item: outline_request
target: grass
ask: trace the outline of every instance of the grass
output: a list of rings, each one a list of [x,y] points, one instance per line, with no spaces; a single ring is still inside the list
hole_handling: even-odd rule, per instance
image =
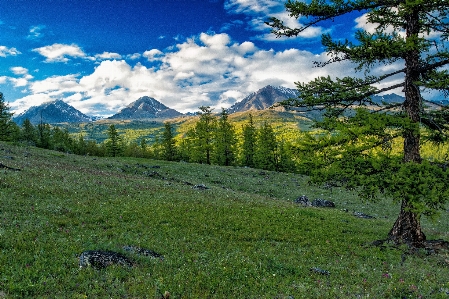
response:
[[[239,167],[224,167],[127,158],[100,158],[72,155],[0,143],[0,163],[21,170],[17,172],[0,167],[0,298],[157,298],[166,290],[174,298],[447,298],[449,290],[449,253],[404,255],[404,248],[366,246],[371,242],[385,237],[397,216],[398,206],[385,199],[377,203],[361,203],[352,193],[336,188],[332,190],[308,185],[307,178],[296,174],[279,173]],[[138,265],[132,268],[114,266],[101,270],[89,268],[79,269],[77,257],[82,251],[97,249],[118,251],[135,259]],[[449,239],[447,211],[435,222],[423,221],[424,231],[430,239]],[[303,194],[311,199],[320,198],[335,201],[336,209],[302,208],[292,201]],[[164,255],[164,261],[129,255],[121,249],[123,245],[134,245],[151,249]],[[376,216],[376,219],[363,219],[352,216],[352,210]],[[328,276],[309,270],[314,267],[329,271]],[[205,184],[209,189],[200,191],[191,187],[198,184]]]

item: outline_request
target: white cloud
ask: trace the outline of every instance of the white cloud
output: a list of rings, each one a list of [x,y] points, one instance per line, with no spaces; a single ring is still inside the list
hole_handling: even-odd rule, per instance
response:
[[[0,57],[12,56],[16,56],[20,54],[22,53],[15,48],[14,47],[10,48],[9,48],[5,46],[0,46]]]
[[[95,57],[98,60],[107,60],[116,59],[120,59],[123,57],[119,54],[117,53],[105,52],[101,53],[103,54],[96,54]]]
[[[280,51],[258,49],[252,42],[234,43],[227,34],[202,34],[198,37],[188,39],[165,53],[157,49],[148,50],[142,55],[148,58],[155,57],[160,60],[160,66],[146,66],[139,63],[132,65],[124,60],[102,60],[89,75],[74,74],[63,76],[55,76],[33,82],[28,86],[33,95],[18,100],[10,106],[14,109],[23,110],[49,99],[64,99],[76,108],[87,114],[111,115],[142,96],[151,96],[168,106],[181,112],[196,111],[200,105],[207,105],[217,109],[221,107],[227,108],[247,95],[269,84],[294,88],[294,81],[308,82],[318,76],[324,76],[330,73],[336,76],[344,76],[346,70],[351,69],[345,64],[331,65],[325,68],[313,68],[313,61],[326,61],[328,58],[325,53],[318,55],[295,49]],[[22,72],[26,76],[24,70],[16,69],[17,73]]]
[[[138,59],[143,55],[139,53],[135,53],[133,54],[129,54],[125,57],[130,60],[134,60]]]
[[[25,68],[20,66],[16,66],[18,67],[11,67],[10,69],[13,73],[13,74],[17,76],[22,76],[19,78],[9,77],[8,79],[12,84],[13,82],[14,87],[24,87],[28,85],[29,81],[33,79],[34,77],[28,73],[28,69]]]
[[[19,67],[11,67],[10,70],[16,75],[24,75],[28,74],[28,69],[27,69],[23,67],[17,66]]]
[[[38,39],[43,37],[44,35],[41,31],[47,27],[44,25],[36,25],[38,26],[34,26],[30,27],[29,34],[27,38],[30,39]]]
[[[274,8],[279,9],[279,7],[283,7],[283,2],[272,0],[226,0],[224,4],[225,9],[232,13],[262,13],[267,14],[273,10]]]
[[[282,42],[288,39],[284,37],[278,38],[271,32],[272,28],[265,23],[269,17],[274,17],[282,21],[288,28],[299,28],[303,26],[298,19],[292,18],[285,9],[284,2],[272,0],[227,0],[225,3],[225,9],[227,9],[229,13],[240,14],[245,14],[250,17],[250,21],[247,22],[248,27],[247,29],[261,33],[254,36],[253,38],[258,40],[271,41],[269,42],[278,41]],[[310,27],[298,34],[297,38],[315,38],[321,36],[324,30],[321,27],[315,26],[317,27]],[[223,25],[222,29],[224,31],[230,28],[233,24],[228,23]],[[293,40],[293,38],[289,38],[289,40]]]
[[[69,57],[77,58],[77,57],[85,59],[86,55],[82,49],[78,46],[74,44],[70,45],[64,44],[57,44],[57,43],[50,46],[46,46],[38,48],[32,50],[47,58],[46,59],[46,62],[65,62],[69,61]]]
[[[157,49],[152,49],[144,52],[142,56],[146,57],[148,60],[149,61],[154,61],[159,59],[163,54],[163,52]]]

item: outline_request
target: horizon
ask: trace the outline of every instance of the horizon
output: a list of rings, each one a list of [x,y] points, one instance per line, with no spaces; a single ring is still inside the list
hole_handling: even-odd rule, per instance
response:
[[[19,114],[31,107],[53,100],[61,100],[85,114],[96,116],[110,115],[143,96],[153,97],[165,105],[182,113],[195,110],[201,106],[228,108],[249,94],[267,85],[280,86],[295,89],[295,82],[307,82],[318,76],[342,77],[351,65],[346,62],[319,68],[313,66],[313,61],[324,61],[328,59],[320,41],[322,33],[330,33],[337,38],[352,39],[356,30],[369,27],[363,13],[353,14],[325,23],[321,27],[309,28],[296,38],[277,38],[264,23],[272,15],[284,20],[288,26],[298,27],[301,21],[289,18],[284,9],[283,1],[269,0],[196,0],[150,1],[138,0],[128,3],[116,0],[80,1],[44,1],[20,0],[0,2],[0,60],[4,66],[0,71],[0,90],[14,113]],[[391,92],[401,94],[400,90]]]

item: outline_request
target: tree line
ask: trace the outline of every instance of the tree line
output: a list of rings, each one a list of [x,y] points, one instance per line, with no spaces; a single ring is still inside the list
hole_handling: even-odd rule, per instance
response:
[[[210,107],[206,106],[199,107],[199,118],[191,129],[184,134],[177,134],[174,125],[170,122],[165,122],[163,131],[155,143],[149,145],[144,138],[139,141],[127,142],[120,134],[113,123],[107,129],[107,138],[104,142],[98,143],[94,140],[87,140],[82,133],[75,137],[65,129],[45,123],[34,125],[27,119],[20,126],[12,121],[12,115],[0,92],[0,140],[20,143],[41,148],[82,155],[103,156],[116,157],[120,156],[148,158],[171,161],[180,161],[227,166],[244,166],[268,170],[291,172],[296,171],[296,165],[291,143],[280,140],[269,122],[265,122],[257,128],[251,114],[247,123],[243,125],[242,133],[238,134],[236,128],[229,120],[227,111],[223,108],[219,115],[215,115]]]

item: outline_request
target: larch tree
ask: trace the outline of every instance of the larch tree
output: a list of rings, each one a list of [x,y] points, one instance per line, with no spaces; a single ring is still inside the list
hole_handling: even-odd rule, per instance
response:
[[[402,203],[400,213],[388,235],[388,240],[399,244],[404,243],[418,247],[426,246],[426,237],[422,230],[420,222],[422,215],[435,216],[440,209],[444,209],[449,195],[448,172],[441,161],[437,162],[421,155],[423,142],[447,142],[449,127],[449,110],[441,106],[436,109],[427,109],[428,101],[421,95],[427,90],[449,94],[449,52],[447,48],[449,36],[449,2],[445,0],[313,0],[307,3],[290,0],[285,5],[287,11],[292,18],[300,19],[303,24],[298,28],[290,28],[278,19],[272,17],[268,23],[276,35],[289,37],[296,36],[308,28],[323,24],[327,21],[337,22],[341,16],[356,12],[365,15],[368,23],[374,30],[359,29],[352,40],[334,40],[329,33],[322,35],[322,43],[330,59],[325,62],[316,62],[316,67],[325,67],[330,64],[345,62],[354,64],[354,75],[341,78],[319,77],[309,82],[296,82],[300,97],[283,102],[287,106],[297,106],[324,110],[325,119],[315,124],[330,133],[320,137],[311,138],[303,148],[310,173],[316,182],[327,182],[357,188],[361,196],[374,200],[382,193]],[[371,96],[399,88],[404,92],[405,100],[401,103],[391,104],[377,104]],[[388,149],[401,139],[401,151],[399,155]]]
[[[3,94],[3,93],[0,92],[0,140],[3,141],[7,141],[11,140],[12,136],[12,131],[13,123],[11,119],[13,114],[9,112],[10,107],[9,106],[5,101]]]
[[[195,126],[189,133],[191,139],[193,143],[193,147],[191,155],[194,162],[200,163],[211,164],[213,150],[214,148],[214,135],[216,128],[216,117],[212,113],[212,109],[208,106],[202,106],[198,108],[201,110],[198,113],[200,116],[199,120],[196,122]]]
[[[109,156],[115,157],[120,155],[121,154],[123,150],[122,139],[119,134],[115,126],[116,125],[111,124],[108,128],[107,132],[108,138],[105,143],[107,151]]]
[[[235,161],[236,155],[236,147],[237,139],[236,139],[234,126],[230,123],[228,118],[229,114],[227,113],[226,109],[222,109],[222,111],[220,114],[215,132],[214,153],[214,162],[219,165],[228,166],[233,165]]]
[[[243,132],[242,155],[242,165],[250,167],[255,167],[254,157],[255,153],[256,143],[256,127],[255,127],[252,115],[253,114],[249,114],[249,119],[248,123],[243,126]]]
[[[164,159],[168,161],[172,161],[176,160],[177,156],[176,140],[174,138],[174,128],[171,122],[165,122],[164,125],[164,130],[162,138],[163,155]]]
[[[268,122],[264,122],[264,123],[261,127],[257,129],[256,140],[256,145],[254,159],[256,169],[257,168],[268,170],[276,170],[278,161],[277,160],[277,150],[278,146],[275,134],[272,126]]]

